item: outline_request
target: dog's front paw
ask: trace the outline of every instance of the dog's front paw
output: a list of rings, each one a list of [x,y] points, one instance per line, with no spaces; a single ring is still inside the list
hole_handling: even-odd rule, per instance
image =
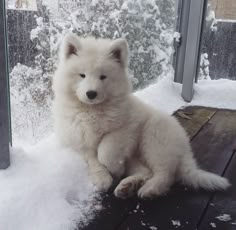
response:
[[[111,175],[108,172],[104,171],[99,171],[101,172],[94,173],[92,176],[92,181],[96,188],[99,192],[106,192],[111,188],[113,183],[113,179]]]

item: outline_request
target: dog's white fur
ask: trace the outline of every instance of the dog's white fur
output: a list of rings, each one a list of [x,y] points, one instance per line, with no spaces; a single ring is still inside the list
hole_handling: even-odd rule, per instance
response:
[[[143,103],[131,93],[131,86],[127,71],[128,63],[128,45],[124,39],[113,40],[88,38],[80,38],[73,34],[67,35],[61,48],[59,67],[55,75],[53,84],[55,95],[54,106],[55,130],[62,143],[75,149],[84,156],[88,163],[91,179],[100,191],[107,191],[112,185],[114,180],[120,181],[114,192],[117,197],[126,198],[137,193],[140,198],[148,198],[165,193],[176,180],[196,188],[202,188],[211,190],[228,188],[229,183],[226,179],[211,173],[199,169],[193,156],[189,141],[184,130],[175,119],[156,110]],[[91,100],[87,97],[86,93],[91,90],[97,92],[97,97]],[[100,75],[106,75],[106,79],[100,80]],[[125,179],[121,180],[124,175]]]

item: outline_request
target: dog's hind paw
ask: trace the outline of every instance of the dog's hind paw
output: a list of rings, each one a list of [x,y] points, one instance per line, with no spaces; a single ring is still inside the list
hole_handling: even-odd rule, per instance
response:
[[[164,181],[164,183],[162,179],[161,180],[158,178],[153,178],[146,182],[138,191],[138,197],[142,199],[151,199],[155,197],[161,196],[167,193],[169,189],[169,184]]]
[[[145,185],[141,187],[138,192],[138,197],[142,199],[150,199],[154,197],[155,195],[154,189],[150,186],[145,186]]]

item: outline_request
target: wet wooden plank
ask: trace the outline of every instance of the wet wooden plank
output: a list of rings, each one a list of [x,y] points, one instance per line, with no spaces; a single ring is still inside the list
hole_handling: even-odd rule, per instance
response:
[[[224,110],[219,110],[210,121],[206,124],[201,132],[193,139],[192,144],[193,150],[198,161],[203,167],[205,169],[217,173],[219,172],[219,168],[224,168],[230,156],[235,148],[236,134],[236,111]]]
[[[174,229],[178,228],[187,230],[196,228],[203,215],[206,208],[214,193],[212,193],[201,191],[194,191],[186,190],[180,186],[175,186],[169,194],[154,201],[141,201],[138,210],[133,210],[125,222],[120,226],[119,230],[138,230],[155,228],[160,229]],[[218,111],[202,129],[192,141],[192,145],[201,166],[209,171],[221,174],[223,173],[227,164],[231,157],[232,152],[234,148],[236,137],[236,126],[235,117],[236,113],[231,111]],[[223,192],[221,196],[225,196]]]
[[[225,176],[231,181],[232,185],[232,187],[225,193],[215,195],[208,207],[202,221],[198,224],[200,225],[198,229],[201,230],[209,229],[228,230],[235,230],[236,228],[236,176],[235,178],[236,172],[236,149],[233,154],[232,159],[227,170],[226,171]],[[227,220],[228,217],[228,221],[224,221],[221,219],[215,217],[220,217],[226,220]],[[225,213],[227,215],[229,215],[224,217]]]
[[[186,108],[178,110],[179,111],[175,112],[175,116],[183,127],[184,127],[190,138],[191,139],[199,132],[204,125],[205,124],[213,117],[216,112],[216,109],[212,108],[200,107],[186,107]]]
[[[127,216],[130,211],[135,207],[136,203],[137,202],[135,198],[134,199],[124,200],[118,199],[112,194],[109,194],[105,195],[102,201],[102,205],[103,209],[102,210],[98,212],[97,216],[87,225],[83,227],[79,226],[78,225],[78,230],[108,230],[116,229],[116,227],[120,225],[120,224]]]

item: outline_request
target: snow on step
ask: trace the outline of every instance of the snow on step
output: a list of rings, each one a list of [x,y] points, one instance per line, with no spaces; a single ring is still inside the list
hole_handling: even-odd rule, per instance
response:
[[[215,218],[221,221],[222,221],[226,222],[231,220],[232,219],[230,215],[228,214],[223,214],[221,215],[220,215],[216,217]]]

